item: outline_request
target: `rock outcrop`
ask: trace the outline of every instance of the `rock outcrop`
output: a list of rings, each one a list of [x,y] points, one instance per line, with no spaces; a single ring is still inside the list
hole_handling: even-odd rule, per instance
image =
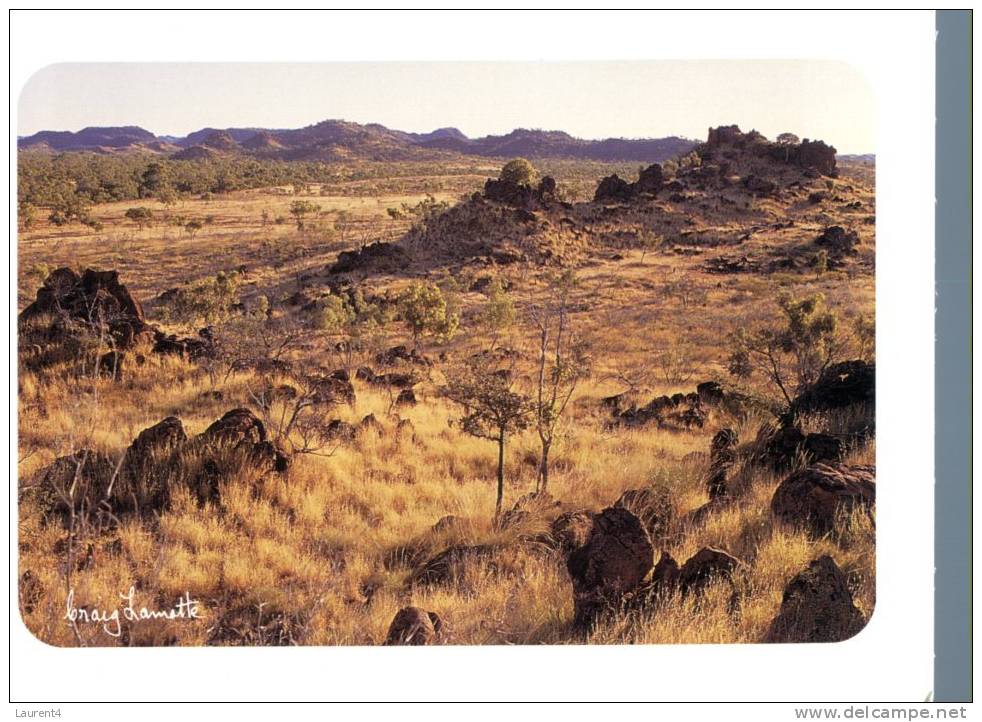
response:
[[[740,563],[737,558],[724,551],[710,547],[704,547],[684,563],[679,571],[678,578],[679,587],[683,593],[700,593],[713,581],[730,578]]]
[[[710,454],[710,467],[707,482],[707,490],[711,501],[728,495],[727,476],[736,459],[736,447],[738,443],[738,436],[732,428],[724,428],[715,434],[711,443]]]
[[[806,528],[816,535],[823,535],[832,531],[842,516],[847,515],[858,509],[871,513],[875,505],[875,466],[851,466],[840,464],[815,464],[786,477],[777,488],[771,502],[771,510],[775,517],[786,523]]]
[[[657,162],[640,171],[638,180],[632,183],[622,179],[616,174],[603,178],[598,185],[594,195],[594,202],[600,203],[607,202],[628,202],[643,196],[654,196],[660,191],[664,184],[662,167]]]
[[[556,189],[556,181],[550,176],[544,176],[537,186],[516,183],[503,179],[488,179],[485,184],[483,195],[485,199],[520,209],[531,210],[542,204],[553,200]]]
[[[855,605],[844,574],[832,558],[826,554],[809,563],[809,567],[797,575],[788,583],[784,591],[780,611],[771,624],[764,641],[774,643],[836,642],[846,640],[861,631],[867,622],[862,613]]]
[[[71,348],[80,349],[86,347],[83,336],[100,337],[112,350],[100,357],[96,367],[100,374],[121,381],[127,352],[142,346],[150,347],[156,353],[174,353],[190,358],[199,358],[208,354],[212,348],[211,339],[204,337],[183,339],[165,333],[147,321],[141,304],[120,281],[118,272],[87,269],[80,275],[68,268],[59,268],[50,273],[37,293],[35,300],[20,313],[18,323],[21,343],[38,346],[41,350],[32,360],[42,366],[64,358],[62,351]],[[48,319],[46,328],[37,326],[40,319]]]
[[[327,270],[331,274],[337,274],[358,272],[373,273],[394,273],[405,269],[409,261],[409,257],[403,247],[387,242],[379,241],[365,246],[355,251],[342,251],[333,265]]]
[[[636,515],[625,509],[612,507],[604,510],[594,520],[594,527],[588,543],[570,554],[566,565],[573,583],[574,603],[574,628],[588,631],[605,610],[618,608],[627,594],[634,592],[653,566],[653,548],[650,538],[641,521]]]
[[[438,615],[432,612],[428,612],[418,607],[404,607],[396,614],[389,628],[384,645],[389,646],[409,645],[414,646],[428,645],[433,643],[442,629],[442,621]]]
[[[837,363],[826,368],[815,383],[794,399],[790,409],[795,413],[804,413],[844,408],[856,404],[875,404],[875,383],[876,379],[875,364],[859,359]]]
[[[860,242],[857,231],[848,231],[841,226],[835,225],[826,228],[821,235],[816,238],[815,244],[828,250],[831,255],[839,256],[853,254],[855,253],[855,248]]]

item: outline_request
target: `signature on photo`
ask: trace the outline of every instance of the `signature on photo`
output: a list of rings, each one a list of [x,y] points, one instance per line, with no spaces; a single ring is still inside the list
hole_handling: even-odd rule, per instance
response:
[[[119,595],[125,605],[111,609],[101,609],[97,607],[76,607],[74,599],[74,589],[69,590],[66,600],[66,612],[64,618],[72,623],[95,624],[101,623],[106,634],[113,637],[120,637],[122,630],[122,619],[132,622],[152,620],[200,619],[199,602],[191,598],[190,592],[186,592],[171,609],[161,610],[150,609],[144,606],[137,608],[134,602],[135,589],[132,585],[127,592]]]

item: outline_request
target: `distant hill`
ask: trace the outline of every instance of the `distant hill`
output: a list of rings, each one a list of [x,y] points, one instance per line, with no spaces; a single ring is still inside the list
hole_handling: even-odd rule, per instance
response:
[[[134,126],[124,126],[122,127],[87,127],[78,132],[62,131],[41,131],[29,137],[18,139],[18,147],[23,149],[32,148],[49,149],[53,151],[96,151],[104,149],[123,149],[142,146],[151,143],[162,142],[154,134],[142,128]]]
[[[341,120],[327,120],[299,129],[221,128],[206,127],[182,137],[156,136],[144,129],[136,127],[87,128],[76,133],[65,131],[43,131],[18,140],[18,148],[57,152],[76,151],[117,152],[136,150],[172,154],[179,158],[212,156],[196,150],[190,153],[184,151],[203,148],[222,154],[251,154],[288,160],[325,161],[361,160],[390,161],[433,160],[456,154],[498,158],[523,156],[531,158],[560,158],[609,161],[659,162],[691,150],[697,145],[695,141],[679,137],[635,139],[614,138],[590,140],[576,138],[565,132],[530,129],[517,129],[505,135],[469,138],[457,128],[445,127],[426,133],[412,133],[391,129],[379,124],[362,124]]]
[[[843,161],[850,162],[875,163],[875,154],[871,153],[864,154],[838,154],[836,158]]]
[[[425,147],[446,149],[466,154],[493,157],[572,158],[608,161],[627,161],[658,162],[692,150],[697,142],[679,137],[655,139],[631,139],[613,138],[601,140],[583,140],[574,137],[565,132],[524,129],[517,129],[503,136],[489,136],[477,139],[469,139],[464,136],[443,135],[420,141]]]

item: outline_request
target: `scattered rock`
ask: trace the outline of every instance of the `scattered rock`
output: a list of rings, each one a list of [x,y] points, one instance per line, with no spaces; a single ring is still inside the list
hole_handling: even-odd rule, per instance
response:
[[[784,417],[777,426],[765,424],[759,430],[756,442],[758,450],[758,460],[776,470],[783,470],[791,468],[799,461],[803,459],[805,463],[823,462],[835,462],[842,459],[846,451],[846,445],[838,438],[822,433],[803,433],[799,426],[789,417]]]
[[[123,505],[139,513],[160,512],[169,506],[170,496],[168,479],[174,453],[184,445],[188,438],[180,418],[170,416],[140,432],[125,452],[115,486],[115,492]]]
[[[726,496],[728,492],[727,485],[727,475],[736,458],[735,448],[738,442],[738,437],[735,431],[729,428],[723,428],[713,437],[710,450],[710,467],[707,488],[710,500]]]
[[[330,406],[341,404],[354,405],[356,398],[354,386],[347,377],[347,373],[343,371],[336,371],[326,376],[311,375],[306,379],[313,389],[313,402],[320,405]]]
[[[595,517],[593,531],[587,544],[571,553],[567,561],[567,567],[573,583],[574,601],[574,627],[583,630],[590,629],[598,618],[606,609],[619,607],[627,594],[635,592],[653,566],[653,548],[648,534],[639,518],[627,509],[612,507],[605,510]]]
[[[664,182],[662,168],[658,163],[641,170],[638,181],[630,183],[615,174],[606,177],[601,180],[595,192],[594,201],[598,203],[609,202],[628,202],[642,195],[655,195],[662,187]]]
[[[730,274],[751,273],[761,272],[762,268],[760,261],[752,259],[745,255],[735,258],[722,255],[715,258],[708,259],[703,265],[704,270],[708,273],[726,275]]]
[[[107,377],[117,382],[122,381],[123,377],[125,355],[121,352],[117,351],[109,351],[99,357],[98,364],[98,375]]]
[[[772,498],[771,510],[774,515],[786,523],[805,527],[818,536],[833,530],[840,515],[851,513],[854,509],[861,509],[871,512],[875,504],[875,467],[818,463],[792,474],[781,482]]]
[[[843,408],[856,404],[875,404],[875,364],[857,359],[834,364],[828,367],[814,384],[793,400],[791,410],[795,413],[805,413]]]
[[[356,435],[356,428],[351,424],[339,419],[334,419],[328,423],[325,429],[325,437],[330,440],[347,441],[352,441]]]
[[[410,579],[410,585],[438,585],[450,583],[461,575],[466,564],[475,561],[486,561],[492,558],[498,549],[493,545],[454,545],[425,561],[412,575]]]
[[[242,444],[254,445],[267,440],[266,430],[262,422],[248,409],[238,408],[226,413],[218,420],[209,426],[201,435],[202,440],[226,443],[231,446],[236,447]]]
[[[388,646],[409,645],[417,646],[422,645],[428,645],[434,642],[442,627],[442,623],[439,616],[432,612],[428,612],[416,607],[405,607],[396,614],[389,628],[384,645]]]
[[[396,406],[414,406],[418,403],[414,392],[412,388],[404,388],[399,393],[396,400]]]
[[[111,490],[110,485],[115,473],[115,465],[106,455],[87,449],[81,449],[72,454],[57,458],[39,474],[37,483],[30,491],[29,495],[36,499],[45,516],[56,514],[67,520],[74,506],[76,515],[97,514],[104,510],[113,512],[113,501],[110,497]],[[74,493],[70,493],[74,484]]]
[[[847,231],[842,227],[837,225],[835,226],[827,227],[819,237],[815,240],[815,244],[828,249],[832,254],[841,255],[851,254],[855,252],[855,247],[860,243],[858,234],[854,231]]]
[[[375,360],[377,364],[384,366],[391,366],[401,362],[414,365],[425,366],[431,365],[431,361],[425,356],[415,349],[410,349],[403,345],[397,345],[377,354]]]
[[[683,593],[696,593],[700,592],[713,581],[719,579],[729,579],[734,571],[739,565],[739,560],[726,552],[706,546],[694,555],[682,565],[678,576],[679,586]]]
[[[365,246],[356,251],[343,251],[339,254],[336,262],[327,270],[331,274],[351,273],[355,271],[389,273],[402,270],[408,265],[409,257],[401,247],[391,243],[379,241]]]
[[[369,431],[380,434],[384,431],[383,427],[374,414],[371,413],[362,418],[355,429],[359,432],[364,432]]]
[[[835,642],[847,640],[863,629],[867,622],[861,611],[855,606],[843,572],[829,555],[823,555],[809,564],[808,568],[794,577],[785,588],[779,613],[772,622],[764,640],[771,643]]]

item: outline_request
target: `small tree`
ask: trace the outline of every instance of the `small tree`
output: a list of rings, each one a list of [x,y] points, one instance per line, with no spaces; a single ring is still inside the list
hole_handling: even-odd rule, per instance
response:
[[[875,317],[871,314],[861,314],[854,319],[853,324],[853,330],[858,357],[864,360],[870,361],[875,359]]]
[[[787,162],[790,156],[791,147],[799,144],[800,140],[797,135],[789,132],[778,134],[777,139],[777,143],[785,148],[785,162]]]
[[[198,231],[202,229],[204,225],[202,221],[195,219],[191,219],[193,220],[188,221],[184,227],[187,234],[192,241]]]
[[[299,200],[291,203],[290,208],[290,212],[294,217],[296,221],[298,230],[302,230],[304,226],[304,220],[306,216],[318,213],[321,210],[319,205],[307,200]]]
[[[575,285],[575,279],[569,272],[552,281],[545,300],[530,305],[529,318],[537,337],[537,368],[534,416],[541,449],[536,491],[546,491],[548,485],[549,455],[555,441],[561,420],[579,382],[590,374],[590,362],[585,346],[574,331],[568,296]]]
[[[786,403],[790,406],[794,397],[816,381],[824,370],[837,360],[843,345],[838,333],[836,315],[826,307],[824,295],[819,293],[800,299],[785,293],[777,299],[785,324],[778,326],[770,326],[751,331],[742,328],[730,337],[733,348],[729,361],[729,370],[735,376],[748,377],[758,370],[777,387]]]
[[[448,302],[440,288],[434,283],[415,281],[400,295],[399,302],[402,316],[412,335],[414,345],[418,347],[421,339],[425,336],[432,336],[441,341],[450,340],[455,334],[459,326],[459,314],[448,306]]]
[[[463,408],[465,414],[459,421],[464,432],[474,437],[494,441],[498,448],[497,475],[497,489],[495,511],[495,521],[500,517],[504,492],[505,448],[507,437],[528,427],[532,408],[529,398],[512,389],[512,372],[508,369],[495,370],[476,359],[448,375],[448,383],[444,390],[446,397]]]
[[[534,181],[536,176],[536,172],[532,164],[527,160],[523,158],[516,158],[506,163],[502,168],[499,175],[500,180],[518,185],[531,185]]]
[[[491,281],[487,294],[488,298],[482,313],[481,319],[486,330],[490,337],[490,349],[495,349],[499,336],[513,325],[515,320],[515,309],[513,300],[504,288],[500,279],[496,278]]]
[[[646,255],[660,245],[661,241],[659,237],[649,230],[644,229],[637,235],[637,244],[640,248],[642,252],[641,256],[640,263],[644,264]]]
[[[800,143],[798,136],[794,134],[789,132],[785,132],[778,135],[776,139],[779,144],[784,145],[796,145]]]
[[[18,218],[21,224],[22,228],[26,230],[31,228],[36,224],[37,218],[36,208],[30,203],[25,201],[18,202]]]
[[[154,219],[152,210],[147,207],[136,207],[127,209],[124,215],[127,219],[135,223],[141,231],[145,228],[151,226]]]

